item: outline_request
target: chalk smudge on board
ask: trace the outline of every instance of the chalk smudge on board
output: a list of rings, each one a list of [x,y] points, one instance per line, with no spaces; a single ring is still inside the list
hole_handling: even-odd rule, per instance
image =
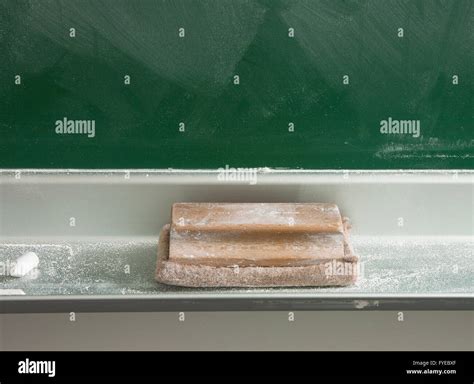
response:
[[[99,47],[101,39],[165,78],[176,83],[197,90],[222,87],[229,81],[235,66],[243,56],[247,47],[251,43],[264,16],[265,9],[256,2],[239,2],[231,0],[207,1],[180,1],[174,2],[117,0],[112,3],[105,1],[51,1],[33,1],[28,15],[29,27],[38,31],[56,43],[78,53],[93,55],[100,51]],[[77,34],[73,45],[68,34],[70,26],[76,28]],[[182,39],[178,38],[178,30],[181,26],[186,29],[186,37]],[[105,60],[111,60],[105,52],[101,58]]]

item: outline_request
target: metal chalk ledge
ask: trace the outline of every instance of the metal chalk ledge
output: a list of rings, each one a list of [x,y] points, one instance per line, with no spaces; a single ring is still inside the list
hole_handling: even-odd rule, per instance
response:
[[[25,312],[184,311],[304,310],[474,310],[473,221],[474,171],[327,171],[252,169],[240,176],[224,169],[213,171],[195,170],[0,170],[0,313]],[[208,289],[193,289],[161,285],[153,281],[159,229],[169,220],[171,203],[178,201],[277,202],[335,202],[353,223],[353,245],[362,262],[362,275],[355,286],[336,288]],[[40,260],[38,269],[21,278],[5,276],[6,266],[27,251],[34,251]]]

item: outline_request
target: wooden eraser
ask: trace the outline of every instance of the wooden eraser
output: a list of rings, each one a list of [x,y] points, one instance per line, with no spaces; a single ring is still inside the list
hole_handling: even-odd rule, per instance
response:
[[[227,266],[294,266],[315,264],[325,260],[341,257],[344,253],[342,217],[337,206],[333,204],[246,203],[242,204],[218,203],[176,203],[172,209],[172,216],[169,257],[170,261],[198,265]]]
[[[242,231],[253,232],[257,231],[318,233],[316,232],[343,233],[342,217],[336,204],[309,203],[175,203],[172,208],[172,228],[183,232],[187,230],[212,232],[221,231]]]
[[[157,267],[157,280],[170,284],[193,286],[235,286],[344,285],[355,281],[355,276],[337,278],[324,276],[324,266],[334,262],[348,263],[351,267],[356,265],[357,259],[348,243],[348,228],[336,204],[304,203],[176,203],[172,209],[171,224],[163,230],[160,240],[160,255]],[[235,276],[235,268],[239,268],[240,276]]]

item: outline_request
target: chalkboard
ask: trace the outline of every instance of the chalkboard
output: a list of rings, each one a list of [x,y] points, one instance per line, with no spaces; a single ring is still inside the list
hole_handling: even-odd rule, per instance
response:
[[[473,118],[474,9],[472,0],[433,1],[327,0],[0,0],[0,168],[168,168],[271,167],[317,169],[385,169],[474,168]]]

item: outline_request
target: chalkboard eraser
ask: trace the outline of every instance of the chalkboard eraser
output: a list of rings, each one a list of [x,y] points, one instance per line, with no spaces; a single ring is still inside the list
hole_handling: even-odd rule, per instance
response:
[[[175,203],[172,209],[171,224],[165,225],[160,235],[156,273],[156,281],[167,284],[192,287],[267,287],[290,286],[342,286],[354,283],[357,279],[358,259],[349,243],[349,229],[348,220],[342,217],[337,206],[333,204],[309,203]]]

